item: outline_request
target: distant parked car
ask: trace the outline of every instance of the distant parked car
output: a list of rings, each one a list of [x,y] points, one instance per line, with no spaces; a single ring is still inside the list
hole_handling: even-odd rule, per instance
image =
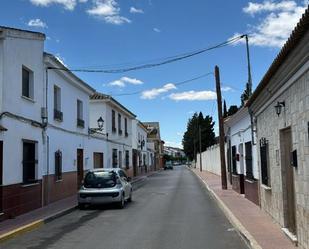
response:
[[[164,170],[168,170],[167,169],[173,170],[173,166],[171,162],[166,162],[164,166]]]
[[[98,204],[112,203],[116,203],[119,208],[123,208],[125,204],[125,201],[132,202],[132,186],[130,182],[131,178],[126,176],[125,172],[119,168],[107,168],[105,169],[95,169],[90,171],[85,175],[82,187],[80,189],[78,192],[78,204],[81,209],[85,207],[85,205]]]

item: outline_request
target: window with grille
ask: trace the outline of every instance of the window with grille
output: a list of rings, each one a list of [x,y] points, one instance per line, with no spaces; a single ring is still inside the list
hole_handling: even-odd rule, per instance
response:
[[[62,152],[59,150],[55,152],[55,179],[57,180],[61,180],[62,178]]]
[[[269,148],[268,144],[268,140],[265,139],[267,138],[261,138],[260,141],[260,150],[261,168],[261,172],[262,184],[267,185],[265,186],[270,186],[270,178],[268,160],[268,153]]]
[[[125,136],[128,136],[128,127],[127,118],[124,119],[125,125]]]
[[[121,136],[122,132],[122,127],[120,126],[122,126],[121,122],[122,116],[121,118],[121,114],[118,113],[118,132]]]
[[[116,168],[117,166],[117,149],[113,149],[112,158],[112,164],[113,168]]]
[[[56,86],[54,86],[54,119],[58,121],[63,121],[63,113],[61,111],[61,88],[60,88]]]
[[[246,165],[246,177],[249,179],[253,180],[254,178],[253,173],[252,156],[252,145],[251,141],[246,143],[245,144],[245,151],[246,155],[245,159]]]
[[[33,141],[24,140],[23,145],[23,183],[26,184],[37,182],[37,166],[38,160],[36,159],[37,155],[37,143]]]
[[[77,126],[83,128],[84,128],[85,124],[85,122],[83,118],[83,102],[81,100],[77,100]]]
[[[116,114],[114,110],[112,110],[112,131],[115,132],[116,132],[116,119],[115,121],[116,117]]]
[[[126,150],[125,155],[125,165],[128,170],[129,167],[129,152],[130,151]]]
[[[33,77],[33,72],[27,68],[23,66],[22,69],[22,96],[26,97],[27,98],[33,99],[34,98],[33,93],[34,88]]]

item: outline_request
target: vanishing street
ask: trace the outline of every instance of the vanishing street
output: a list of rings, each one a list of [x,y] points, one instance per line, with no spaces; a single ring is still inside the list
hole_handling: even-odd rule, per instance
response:
[[[133,202],[126,205],[122,211],[112,207],[95,207],[84,210],[78,210],[44,225],[38,229],[1,244],[2,249],[40,249],[44,248],[71,249],[83,249],[87,248],[96,249],[102,248],[111,249],[197,249],[205,248],[210,249],[239,249],[248,248],[225,217],[198,178],[185,167],[180,166],[168,171],[162,171],[148,178],[134,193]]]

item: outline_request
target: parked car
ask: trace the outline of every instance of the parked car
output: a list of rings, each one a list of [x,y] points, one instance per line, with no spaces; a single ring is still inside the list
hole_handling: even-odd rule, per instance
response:
[[[171,162],[166,162],[164,166],[164,170],[168,170],[167,169],[173,170],[173,166]]]
[[[116,203],[119,208],[123,208],[125,204],[125,201],[132,202],[132,186],[130,182],[131,178],[127,176],[123,170],[119,168],[106,168],[104,169],[95,169],[90,171],[85,175],[84,179],[83,184],[78,192],[78,204],[81,209],[85,207],[85,205],[98,204],[112,203]]]

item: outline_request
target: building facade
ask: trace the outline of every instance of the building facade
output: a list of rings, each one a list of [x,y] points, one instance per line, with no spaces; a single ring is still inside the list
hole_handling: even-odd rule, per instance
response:
[[[249,101],[248,105],[256,121],[257,136],[261,186],[261,207],[280,224],[287,235],[302,248],[309,248],[309,134],[309,13],[308,8],[288,40],[274,61]]]
[[[227,140],[227,160],[228,164],[229,178],[234,190],[240,194],[244,194],[246,198],[259,205],[259,173],[257,160],[256,143],[256,139],[253,137],[251,121],[251,117],[247,107],[243,107],[233,115],[226,118],[224,123]]]

